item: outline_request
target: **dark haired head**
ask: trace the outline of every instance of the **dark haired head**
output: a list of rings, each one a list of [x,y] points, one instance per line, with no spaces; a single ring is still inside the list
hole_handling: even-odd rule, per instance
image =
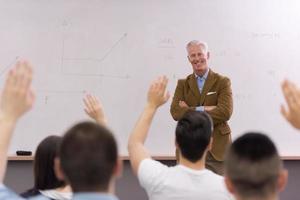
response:
[[[227,152],[225,162],[225,174],[231,181],[238,194],[243,197],[265,197],[276,192],[277,188],[277,182],[282,165],[281,161],[276,148],[274,144],[269,137],[260,133],[248,133],[235,140]]]
[[[231,151],[235,152],[237,156],[246,160],[248,160],[251,162],[258,162],[261,160],[267,159],[273,156],[278,154],[277,150],[274,144],[269,137],[263,134],[259,133],[248,133],[236,139],[233,143],[231,147]]]
[[[212,127],[212,121],[210,117],[205,112],[191,111],[187,111],[184,115],[177,123],[176,132],[176,141],[179,147],[181,153],[183,157],[192,162],[196,162],[202,158],[209,144],[211,139]]]
[[[77,124],[67,131],[62,141],[59,153],[61,162],[61,166],[67,180],[69,181],[74,192],[103,191],[108,191],[109,183],[116,168],[118,156],[117,149],[117,145],[113,135],[108,129],[95,123],[89,122],[83,122]]]
[[[40,190],[52,189],[60,187],[65,185],[63,181],[57,179],[57,178],[54,171],[54,160],[57,155],[58,148],[62,139],[61,137],[57,136],[48,136],[48,137],[41,141],[37,148],[36,153],[35,151],[34,166],[34,179],[35,189]]]

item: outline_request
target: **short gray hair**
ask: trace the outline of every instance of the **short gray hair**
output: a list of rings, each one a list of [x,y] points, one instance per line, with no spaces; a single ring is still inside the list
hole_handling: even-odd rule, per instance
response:
[[[208,53],[208,47],[207,43],[196,40],[193,40],[189,42],[186,46],[186,50],[188,51],[191,45],[192,46],[197,45],[202,46],[202,47],[206,53],[207,51]]]

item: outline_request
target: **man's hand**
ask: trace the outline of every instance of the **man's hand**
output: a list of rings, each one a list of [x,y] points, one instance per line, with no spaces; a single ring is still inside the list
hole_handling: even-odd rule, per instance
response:
[[[215,106],[205,106],[204,109],[204,111],[208,112],[213,110],[217,107]]]
[[[282,83],[282,91],[284,95],[287,104],[287,108],[283,105],[281,105],[281,113],[292,126],[298,129],[300,129],[300,91],[295,84],[287,80]]]
[[[104,113],[102,104],[101,103],[96,97],[90,94],[87,94],[83,101],[84,101],[85,106],[84,110],[88,116],[95,120],[98,123],[105,126],[107,125],[107,120]]]
[[[185,101],[179,101],[179,106],[182,108],[189,108],[189,107],[186,103]]]
[[[18,61],[15,67],[9,71],[3,90],[1,97],[0,106],[0,120],[7,120],[14,123],[25,113],[30,110],[34,102],[34,94],[31,88],[32,76],[33,72],[32,71],[32,67],[29,62],[25,61]]]
[[[166,92],[166,88],[168,81],[168,79],[164,76],[162,77],[160,77],[152,83],[149,89],[148,94],[148,98],[147,105],[153,108],[157,109],[157,108],[165,103],[166,103],[170,96],[169,92]]]

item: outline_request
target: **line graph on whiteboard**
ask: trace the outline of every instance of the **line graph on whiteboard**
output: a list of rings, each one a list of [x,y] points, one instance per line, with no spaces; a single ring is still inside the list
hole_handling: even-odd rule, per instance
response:
[[[100,45],[94,45],[93,40],[96,40],[95,35],[89,35],[89,39],[84,33],[76,32],[68,32],[68,27],[70,24],[66,22],[62,23],[63,29],[62,43],[61,62],[61,71],[63,75],[72,76],[84,76],[101,77],[123,79],[128,79],[131,77],[125,73],[108,73],[104,72],[104,68],[107,67],[104,63],[109,61],[112,62],[115,60],[110,56],[113,54],[120,48],[129,35],[126,32],[122,34],[108,45],[104,47]],[[102,52],[97,55],[94,54],[94,52],[98,52]],[[75,48],[79,48],[76,52]],[[90,51],[92,55],[88,55]]]

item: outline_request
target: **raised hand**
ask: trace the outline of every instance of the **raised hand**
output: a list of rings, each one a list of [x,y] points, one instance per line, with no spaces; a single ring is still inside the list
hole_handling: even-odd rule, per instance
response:
[[[283,93],[287,104],[287,108],[283,105],[281,105],[281,113],[292,126],[298,129],[300,129],[300,91],[298,87],[293,83],[287,80],[285,80],[282,84],[282,91]]]
[[[102,104],[101,103],[98,99],[98,98],[90,94],[87,94],[84,99],[85,108],[84,109],[85,113],[93,119],[98,123],[99,123],[103,125],[107,125],[107,120],[104,113]]]
[[[170,96],[169,92],[166,92],[167,82],[168,84],[168,79],[164,76],[162,76],[155,80],[151,85],[148,91],[148,105],[153,107],[156,108],[157,108],[165,103],[166,103]]]

